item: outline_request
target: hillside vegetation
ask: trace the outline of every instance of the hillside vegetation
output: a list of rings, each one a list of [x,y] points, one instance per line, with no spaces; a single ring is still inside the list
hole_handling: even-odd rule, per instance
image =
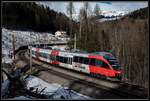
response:
[[[69,22],[68,24],[69,19],[65,14],[56,12],[48,7],[44,7],[43,5],[39,5],[34,2],[3,2],[2,7],[2,26],[9,29],[30,30],[38,31],[43,32],[49,31],[54,33],[55,31],[59,30],[63,30],[68,32],[69,30]]]
[[[142,8],[133,12],[130,13],[126,16],[124,17],[128,17],[136,19],[139,18],[140,19],[144,19],[148,18],[148,7],[144,8]]]
[[[148,77],[149,71],[148,73],[149,63],[149,51],[148,53],[149,44],[148,15],[148,8],[144,8],[133,12],[129,14],[121,19],[112,21],[108,21],[104,22],[101,23],[96,20],[90,20],[86,22],[87,21],[82,20],[82,31],[78,31],[77,38],[77,47],[80,49],[90,51],[110,51],[117,57],[121,64],[123,70],[125,71],[124,78],[127,78],[127,81],[131,83],[136,84],[143,86],[148,87]]]

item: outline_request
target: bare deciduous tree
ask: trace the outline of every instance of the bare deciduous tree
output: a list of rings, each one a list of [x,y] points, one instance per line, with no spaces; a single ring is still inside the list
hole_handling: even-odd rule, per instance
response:
[[[97,17],[98,16],[101,14],[101,10],[98,4],[96,4],[94,9],[94,13]]]
[[[72,25],[73,15],[75,12],[74,5],[73,7],[73,2],[72,1],[70,2],[69,3],[67,7],[67,13],[70,17],[70,35],[72,35]]]

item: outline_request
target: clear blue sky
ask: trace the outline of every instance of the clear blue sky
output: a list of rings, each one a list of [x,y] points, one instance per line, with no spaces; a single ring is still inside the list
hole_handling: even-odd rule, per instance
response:
[[[148,6],[148,1],[132,1],[134,2],[130,1],[110,1],[112,2],[106,1],[101,1],[97,2],[99,1],[95,2],[96,1],[92,2],[93,1],[89,2],[91,8],[93,11],[93,9],[95,5],[95,4],[99,4],[100,7],[102,11],[128,11],[128,12],[136,10],[140,8],[143,8]],[[46,2],[42,1],[44,2],[36,2],[38,3],[46,5],[50,7],[50,8],[55,10],[56,11],[61,12],[66,14],[66,6],[68,5],[69,1],[57,1],[59,2],[51,1],[44,1]],[[84,2],[80,1],[79,2],[75,1],[77,2],[73,2],[75,9],[77,15],[79,13],[79,9],[84,6],[83,5]]]

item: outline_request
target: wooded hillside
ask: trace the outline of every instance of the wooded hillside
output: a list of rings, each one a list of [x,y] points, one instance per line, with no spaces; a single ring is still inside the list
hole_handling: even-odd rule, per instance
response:
[[[125,72],[124,77],[128,79],[127,81],[131,83],[136,84],[143,86],[148,87],[148,77],[149,71],[148,73],[149,63],[149,54],[148,50],[149,48],[149,44],[148,15],[148,7],[146,8],[140,9],[129,14],[121,19],[112,21],[101,22],[101,23],[96,20],[98,19],[93,20],[89,20],[85,18],[82,20],[81,18],[80,24],[82,21],[82,26],[79,26],[80,30],[78,30],[77,37],[77,48],[84,50],[90,51],[112,51],[113,54],[117,57],[121,64],[122,68]],[[85,17],[86,14],[83,14],[82,17]]]
[[[69,19],[65,14],[56,12],[55,11],[48,7],[44,7],[43,5],[39,5],[34,2],[3,2],[2,7],[2,26],[6,28],[13,29],[31,30],[43,32],[50,31],[48,32],[53,32],[53,33],[57,31],[58,30],[63,30],[69,32]]]

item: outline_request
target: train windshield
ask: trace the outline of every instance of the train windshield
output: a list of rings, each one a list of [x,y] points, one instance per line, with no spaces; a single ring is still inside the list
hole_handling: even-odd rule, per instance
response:
[[[104,57],[107,59],[110,64],[111,66],[112,64],[113,69],[118,70],[122,69],[121,68],[121,67],[118,61],[114,56],[110,54],[106,54]]]

